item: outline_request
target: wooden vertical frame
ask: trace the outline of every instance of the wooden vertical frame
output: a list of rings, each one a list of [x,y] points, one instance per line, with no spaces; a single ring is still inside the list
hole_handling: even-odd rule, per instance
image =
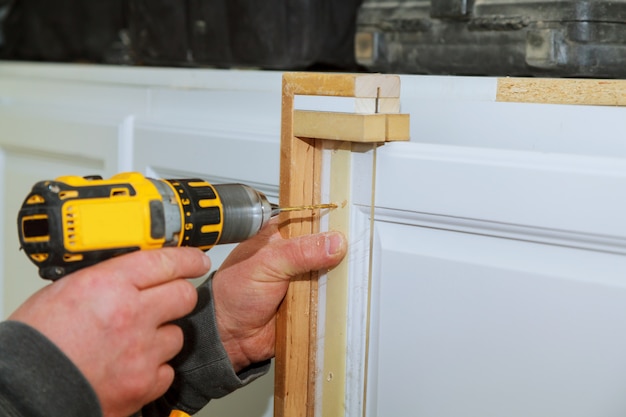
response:
[[[282,96],[280,191],[280,204],[285,207],[320,203],[321,187],[322,153],[325,140],[380,143],[390,140],[408,140],[409,130],[408,115],[385,114],[399,111],[400,77],[389,75],[304,73],[285,73],[283,77]],[[319,404],[316,400],[317,301],[318,294],[317,273],[310,273],[293,279],[278,314],[276,340],[275,417],[314,417]],[[303,112],[294,110],[295,95],[350,97],[355,98],[355,113]],[[282,220],[282,232],[285,238],[319,232],[319,217],[310,213],[295,212],[284,216]],[[350,145],[337,145],[340,150],[350,149]]]

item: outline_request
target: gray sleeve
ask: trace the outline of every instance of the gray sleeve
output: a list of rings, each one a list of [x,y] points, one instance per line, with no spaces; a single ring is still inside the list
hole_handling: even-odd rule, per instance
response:
[[[176,322],[183,330],[185,337],[184,347],[180,354],[171,362],[176,374],[174,382],[166,394],[156,402],[144,408],[143,413],[144,417],[168,416],[171,409],[177,409],[193,415],[206,405],[210,400],[222,397],[246,385],[268,371],[270,364],[269,360],[251,366],[238,373],[235,372],[219,337],[214,308],[211,277],[198,287],[198,303],[195,309],[191,314]]]
[[[0,322],[0,415],[4,417],[94,417],[103,416],[95,392],[80,371],[58,347],[36,330],[22,323],[13,321]]]

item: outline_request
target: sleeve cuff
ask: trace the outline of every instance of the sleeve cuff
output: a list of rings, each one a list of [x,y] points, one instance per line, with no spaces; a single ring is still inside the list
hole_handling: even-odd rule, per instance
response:
[[[15,415],[37,417],[102,416],[102,414],[96,393],[81,372],[61,350],[42,334],[33,328],[23,323],[15,321],[0,322],[0,415]]]

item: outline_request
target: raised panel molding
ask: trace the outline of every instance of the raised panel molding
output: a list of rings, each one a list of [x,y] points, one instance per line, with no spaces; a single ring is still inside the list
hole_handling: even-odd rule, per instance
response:
[[[609,253],[461,232],[377,220],[375,228],[378,243],[373,307],[377,312],[373,326],[369,375],[368,416],[397,415],[454,417],[460,414],[471,417],[508,416],[517,417],[562,415],[582,417],[591,415],[620,416],[626,408],[623,392],[626,366],[626,338],[622,330],[626,317],[625,256]]]
[[[427,220],[434,226],[438,223],[445,228],[456,224],[467,231],[471,228],[477,231],[482,227],[485,233],[500,233],[511,236],[518,234],[518,238],[557,243],[571,239],[572,245],[623,252],[626,241],[626,224],[622,221],[626,206],[626,200],[620,196],[626,180],[626,159],[615,158],[527,152],[490,149],[480,149],[411,143],[390,145],[381,150],[379,157],[377,207],[407,212],[405,216]],[[394,185],[398,176],[409,179],[403,184],[401,193]]]

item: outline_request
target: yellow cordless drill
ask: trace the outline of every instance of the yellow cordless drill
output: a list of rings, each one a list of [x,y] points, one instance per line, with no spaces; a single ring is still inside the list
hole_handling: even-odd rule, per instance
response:
[[[137,250],[158,248],[168,246],[191,246],[207,250],[218,244],[241,242],[257,234],[270,219],[281,211],[329,208],[336,207],[331,204],[301,207],[281,208],[269,202],[264,194],[246,185],[240,184],[213,185],[203,179],[153,179],[136,172],[120,173],[106,180],[99,177],[62,176],[56,179],[36,183],[26,198],[18,214],[18,230],[21,247],[38,268],[41,277],[56,280],[69,273],[112,257]]]

